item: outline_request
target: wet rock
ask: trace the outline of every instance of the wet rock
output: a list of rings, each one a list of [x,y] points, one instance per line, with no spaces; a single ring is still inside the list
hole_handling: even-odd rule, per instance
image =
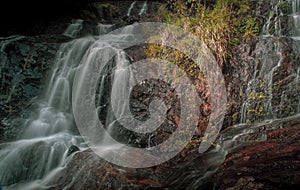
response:
[[[67,156],[68,156],[78,151],[80,151],[79,147],[75,146],[76,145],[71,145],[68,149]]]
[[[25,107],[30,105],[33,98],[41,94],[44,87],[43,85],[46,79],[60,44],[69,40],[68,38],[61,35],[52,35],[29,37],[16,35],[4,38],[0,38],[0,44],[1,48],[0,57],[0,97],[1,95],[0,104],[0,113],[1,117],[0,128],[0,136],[4,135],[2,129],[6,128],[6,133],[11,135],[4,137],[9,139],[14,138],[16,132],[15,129],[10,129],[15,132],[10,133],[8,128],[12,128],[11,120],[10,117],[22,117],[20,114]]]
[[[224,65],[223,69],[223,73],[227,90],[228,103],[227,110],[224,121],[223,128],[226,128],[232,125],[240,123],[240,116],[241,118],[240,111],[241,107],[244,101],[243,99],[244,93],[247,88],[247,83],[252,79],[255,68],[254,57],[253,51],[256,45],[257,41],[258,40],[254,40],[250,43],[246,43],[242,44],[237,47],[231,64]]]
[[[275,189],[297,189],[299,186],[300,171],[299,173],[300,166],[299,153],[300,153],[299,140],[300,119],[299,118],[291,118],[284,121],[275,121],[264,125],[258,126],[254,128],[250,126],[245,126],[244,130],[251,129],[251,133],[242,135],[237,138],[236,147],[229,152],[225,160],[212,179],[217,185],[217,189]]]
[[[157,180],[155,176],[149,176],[150,172],[147,168],[144,170],[143,174],[139,172],[135,169],[123,168],[109,163],[105,161],[92,152],[90,151],[85,151],[74,155],[73,160],[68,164],[66,168],[62,173],[55,177],[57,181],[55,183],[59,184],[49,189],[59,189],[63,188],[67,186],[72,189],[91,189],[89,190],[98,189],[162,189],[160,184]],[[73,177],[66,175],[64,175],[71,172]]]
[[[55,176],[51,184],[57,184],[52,186],[51,190],[63,188],[67,186],[72,189],[91,189],[89,190],[98,189],[177,189],[194,189],[205,188],[212,189],[212,185],[208,180],[212,173],[221,162],[223,160],[222,156],[216,156],[217,153],[212,152],[201,156],[196,156],[196,148],[195,151],[185,151],[186,155],[181,154],[169,161],[158,166],[147,168],[136,169],[123,167],[112,164],[99,157],[92,151],[88,150],[75,154],[62,172]],[[137,154],[133,155],[127,155],[132,157],[131,162],[144,162],[140,160]],[[209,171],[211,172],[205,175],[204,174]],[[72,172],[72,176],[68,175]]]
[[[265,188],[263,184],[261,183],[257,183],[253,177],[243,177],[245,178],[240,178],[237,183],[236,183],[234,187],[230,187],[226,189],[229,190],[255,190],[253,189],[258,190],[263,190]]]
[[[299,62],[299,41],[286,37],[268,37],[264,38],[255,38],[252,42],[239,45],[236,49],[231,65],[224,65],[223,72],[225,78],[228,96],[228,106],[227,113],[223,127],[225,128],[229,126],[240,122],[247,123],[260,122],[264,120],[264,119],[289,116],[296,114],[295,106],[298,101],[295,95],[298,88],[297,85],[299,65],[294,63]],[[272,108],[267,105],[273,105],[273,108]],[[283,95],[288,97],[284,99]],[[286,104],[282,102],[285,99]]]

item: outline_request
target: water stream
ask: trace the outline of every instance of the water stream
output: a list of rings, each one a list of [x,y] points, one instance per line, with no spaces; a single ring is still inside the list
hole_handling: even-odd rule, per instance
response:
[[[118,43],[130,43],[132,40],[132,26],[125,27],[121,35],[111,35],[102,37],[101,34],[105,34],[109,32],[113,29],[113,25],[107,25],[99,24],[98,27],[99,34],[93,37],[92,36],[75,39],[62,45],[56,55],[51,75],[44,95],[38,103],[37,110],[32,110],[37,114],[35,118],[29,118],[28,126],[18,126],[25,129],[21,133],[16,141],[4,143],[0,145],[0,184],[8,189],[40,189],[47,188],[47,184],[52,177],[63,168],[67,160],[69,159],[70,149],[75,146],[82,150],[87,149],[76,128],[72,108],[72,90],[74,77],[77,70],[82,64],[88,64],[97,61],[101,63],[101,67],[106,67],[111,64],[110,68],[117,66],[113,70],[112,79],[106,82],[105,79],[109,74],[105,72],[100,83],[100,88],[99,99],[103,99],[104,92],[110,90],[103,87],[111,80],[115,90],[115,106],[119,109],[115,112],[121,116],[124,112],[125,103],[119,101],[124,98],[117,97],[128,93],[124,92],[128,89],[128,81],[131,77],[131,73],[128,69],[129,61],[125,52],[116,48]],[[77,37],[82,22],[81,20],[70,25],[64,34],[73,38]],[[115,120],[111,109],[107,114],[106,125],[110,127]],[[112,62],[107,62],[109,55],[117,54]],[[106,141],[102,143],[108,144]]]
[[[127,12],[127,16],[130,16],[131,15],[131,11],[132,11],[136,3],[136,1],[132,2]]]
[[[148,6],[147,2],[146,0],[143,4],[143,5],[138,15],[141,15],[146,13],[147,12]]]
[[[300,7],[299,0],[281,1],[272,1],[272,9],[270,10],[269,17],[263,28],[261,38],[257,46],[260,46],[256,53],[256,59],[253,77],[249,82],[245,94],[245,100],[242,107],[240,123],[255,123],[273,119],[282,118],[299,114],[299,110],[300,100],[298,96],[300,83],[298,79],[299,77],[299,53],[300,43],[299,39],[300,35],[299,30],[300,26],[299,17],[299,11]]]
[[[295,0],[293,1],[292,2],[292,13],[291,17],[292,15],[293,25],[294,30],[293,33],[293,37],[299,40],[300,40],[300,2],[299,0]]]
[[[64,33],[64,35],[68,36],[69,37],[74,38],[78,37],[79,34],[83,27],[82,24],[83,26],[83,20],[81,19],[79,19],[74,22],[75,23],[70,24]]]

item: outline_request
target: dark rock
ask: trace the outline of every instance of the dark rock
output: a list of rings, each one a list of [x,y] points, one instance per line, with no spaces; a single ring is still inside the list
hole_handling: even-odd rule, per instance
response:
[[[89,190],[98,189],[176,189],[195,189],[205,187],[212,188],[211,184],[198,180],[202,176],[204,175],[206,171],[214,170],[220,163],[215,159],[212,163],[212,154],[203,155],[202,157],[196,156],[194,151],[187,151],[185,156],[180,155],[166,163],[148,168],[140,169],[121,167],[110,163],[99,157],[93,152],[90,150],[85,150],[87,151],[80,152],[74,155],[71,161],[66,165],[65,169],[54,178],[51,184],[56,184],[50,189],[59,189],[68,186],[72,189],[91,189]],[[131,162],[143,162],[143,160],[139,160],[138,155],[127,155],[132,157]],[[222,160],[222,157],[217,159]],[[74,175],[67,175],[71,173]]]
[[[40,94],[44,88],[44,84],[54,60],[56,52],[59,48],[61,43],[66,42],[70,39],[61,35],[50,35],[30,37],[20,36],[12,36],[5,38],[0,38],[1,53],[0,54],[1,61],[0,70],[0,114],[1,118],[0,125],[0,137],[8,140],[14,138],[17,132],[17,129],[13,129],[12,122],[12,117],[16,118],[21,117],[22,110],[26,107],[32,104],[32,99]],[[1,136],[4,134],[3,128],[5,128],[6,137]]]
[[[75,146],[76,145],[71,145],[68,149],[67,156],[69,156],[74,153],[78,151],[80,151],[79,147]]]

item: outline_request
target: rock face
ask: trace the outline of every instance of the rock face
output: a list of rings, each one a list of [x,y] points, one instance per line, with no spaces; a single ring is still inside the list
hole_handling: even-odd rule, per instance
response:
[[[234,56],[233,64],[224,66],[223,72],[225,76],[229,99],[228,112],[224,125],[224,130],[218,138],[217,145],[203,154],[198,154],[197,149],[200,142],[195,140],[173,159],[161,165],[143,169],[131,169],[114,165],[100,158],[90,150],[80,151],[77,146],[69,147],[66,165],[52,180],[50,189],[199,189],[226,189],[230,190],[247,189],[295,189],[300,186],[300,154],[299,139],[300,119],[296,116],[299,112],[299,42],[293,38],[268,36],[264,38],[258,37],[251,42],[239,45]],[[56,52],[61,44],[71,39],[62,35],[41,35],[32,37],[20,36],[13,36],[0,39],[1,50],[0,81],[0,114],[1,118],[0,129],[0,137],[5,129],[4,140],[9,140],[15,137],[18,123],[11,123],[13,117],[24,117],[20,111],[26,106],[31,105],[29,101],[41,93]],[[74,38],[95,33],[98,22],[107,23],[116,22],[119,27],[139,20],[148,21],[148,13],[142,16],[126,15],[131,2],[108,3],[90,2],[80,11],[80,18],[87,18],[83,22],[83,30]],[[156,91],[155,85],[167,85],[158,81],[151,81],[142,85],[137,86],[133,92],[132,107],[133,114],[140,119],[147,119],[148,113],[147,107],[154,96],[164,96],[168,105],[173,105],[178,101],[170,88],[165,92]],[[262,15],[262,23],[268,19],[264,17],[272,6],[270,1],[258,1],[253,15]],[[56,28],[42,28],[38,34],[47,32],[62,33],[66,28],[67,23],[71,23],[73,19],[67,19]],[[171,133],[176,123],[175,117],[178,110],[171,110],[164,127],[168,129],[167,133]],[[142,50],[131,49],[126,51],[135,61],[143,57]],[[163,140],[166,136],[157,136],[150,141],[150,145],[154,145]],[[129,135],[120,130],[119,134],[126,140]],[[140,161],[137,156],[132,158],[132,162]],[[149,141],[142,142],[144,147],[149,146]],[[57,24],[59,20],[55,20],[52,26]],[[150,88],[146,94],[142,92]],[[128,144],[135,145],[135,141]],[[16,122],[25,122],[21,119]],[[235,125],[241,122],[246,124]],[[137,9],[132,12],[138,13]]]
[[[288,18],[292,15],[290,10],[298,1],[271,1],[262,5],[261,2],[257,3],[256,12],[260,12],[265,18],[263,19],[265,24],[262,28],[262,35],[258,37],[250,43],[242,44],[238,46],[234,58],[234,64],[225,69],[225,76],[227,80],[229,96],[231,100],[230,105],[229,113],[236,113],[226,119],[225,127],[237,123],[245,123],[247,124],[230,127],[223,132],[223,135],[234,134],[241,134],[237,136],[232,135],[227,138],[234,139],[234,144],[231,144],[224,162],[212,178],[215,184],[215,189],[229,189],[233,190],[244,189],[297,189],[299,186],[299,168],[300,164],[299,159],[299,82],[299,39],[292,36],[293,26]]]
[[[23,108],[30,105],[30,100],[35,97],[41,94],[44,82],[47,78],[47,72],[49,72],[57,51],[61,43],[65,42],[69,39],[61,35],[48,35],[46,36],[29,37],[21,36],[13,36],[0,39],[1,52],[0,57],[1,62],[0,69],[0,112],[1,116],[0,131],[0,135],[2,136],[5,128],[6,134],[4,138],[7,140],[13,138],[16,134],[16,130],[10,133],[8,128],[12,128],[11,119],[7,117],[15,117],[19,116]]]
[[[114,165],[97,156],[95,153],[90,150],[86,150],[75,154],[60,173],[53,178],[51,184],[55,184],[51,189],[63,189],[61,188],[73,189],[135,189],[200,189],[205,188],[212,189],[213,185],[209,179],[213,172],[221,163],[224,159],[224,154],[214,150],[201,156],[196,156],[196,149],[192,150],[185,150],[185,155],[182,154],[177,156],[173,159],[161,165],[148,168],[138,169],[127,168]],[[133,157],[132,162],[139,161],[138,157]]]
[[[246,61],[253,64],[252,69],[248,70],[253,70],[253,74],[246,87],[240,94],[244,97],[240,122],[252,123],[259,122],[267,119],[282,118],[294,115],[298,113],[299,100],[297,95],[299,92],[298,85],[299,87],[298,75],[299,63],[299,41],[284,37],[277,38],[275,37],[267,37],[269,38],[259,40],[255,45],[252,52],[250,52],[250,56],[245,56]]]
[[[300,119],[299,118],[292,118],[285,121],[279,120],[272,123],[262,125],[252,128],[253,132],[239,136],[236,140],[237,146],[230,150],[225,160],[212,178],[215,181],[217,189],[239,190],[242,189],[268,189],[272,190],[287,189],[297,189],[300,184],[300,170],[300,149],[299,145],[300,129]],[[235,129],[230,129],[225,133],[229,133],[229,131]],[[246,126],[245,129],[250,128],[250,126]]]
[[[227,89],[229,96],[229,105],[228,113],[231,113],[231,117],[227,117],[224,127],[239,123],[254,123],[261,122],[267,119],[282,118],[294,115],[298,113],[299,100],[297,94],[299,94],[299,71],[299,64],[300,59],[299,54],[300,41],[286,37],[273,37],[269,36],[264,38],[258,37],[250,43],[241,45],[237,47],[236,53],[233,64],[224,69],[224,75],[226,79]]]

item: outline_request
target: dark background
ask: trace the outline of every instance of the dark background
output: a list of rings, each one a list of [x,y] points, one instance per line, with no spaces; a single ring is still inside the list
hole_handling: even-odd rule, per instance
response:
[[[54,21],[58,19],[72,17],[76,17],[80,9],[84,8],[87,4],[93,1],[98,1],[96,0],[36,0],[38,1],[30,0],[11,0],[4,3],[3,0],[0,4],[0,15],[1,27],[0,36],[7,35],[14,33],[21,33],[25,30],[34,30],[35,25],[47,25],[50,21]]]
[[[48,32],[43,31],[49,26],[54,26],[71,19],[78,19],[80,14],[80,10],[83,10],[87,8],[89,3],[94,2],[98,2],[115,1],[113,0],[22,0],[10,0],[4,3],[4,0],[0,4],[0,19],[1,25],[0,32],[0,36],[7,36],[16,34],[29,35],[43,34]],[[150,1],[164,2],[166,0],[147,0]],[[55,29],[52,29],[51,33],[55,33]],[[126,0],[132,2],[135,0]],[[138,0],[143,1],[145,0]]]

